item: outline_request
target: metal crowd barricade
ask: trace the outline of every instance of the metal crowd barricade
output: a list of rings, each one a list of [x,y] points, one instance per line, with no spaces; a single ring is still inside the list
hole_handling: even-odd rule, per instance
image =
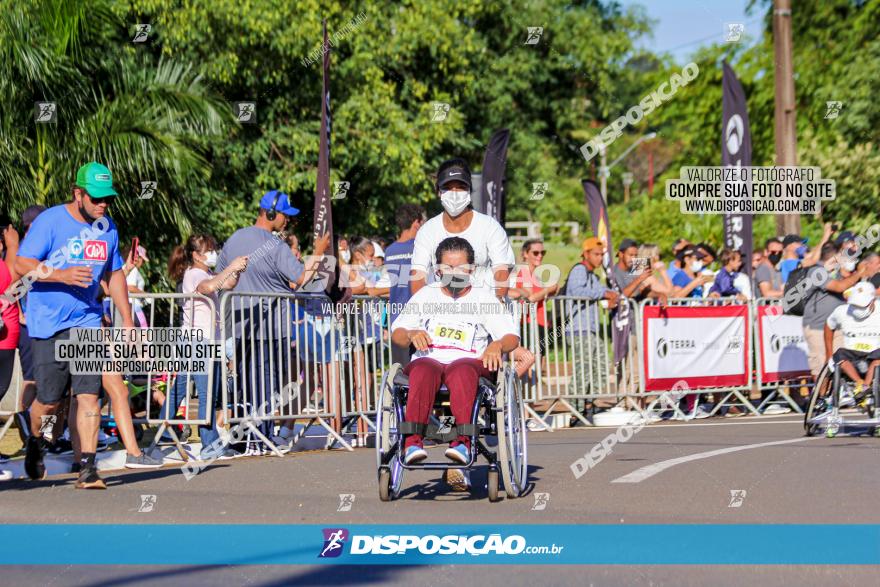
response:
[[[375,417],[381,380],[386,370],[392,363],[391,348],[389,304],[388,299],[358,295],[353,297],[351,302],[344,306],[340,318],[342,322],[342,376],[345,380],[348,393],[343,396],[341,406],[342,432],[348,432],[352,427],[356,427],[356,445],[365,446],[371,430],[375,432]]]
[[[671,408],[680,418],[685,416],[678,407],[677,397],[672,405],[664,401],[668,396],[663,395],[672,392],[681,392],[682,396],[693,394],[712,394],[721,399],[716,401],[710,415],[714,415],[723,407],[742,406],[755,415],[761,415],[747,398],[753,386],[753,355],[750,350],[746,365],[746,381],[743,385],[707,386],[698,386],[692,389],[688,387],[674,387],[658,390],[646,390],[646,372],[647,366],[643,358],[645,350],[644,329],[644,311],[647,305],[656,305],[649,299],[639,303],[637,323],[638,348],[640,352],[639,361],[639,397],[644,401],[651,400],[644,409],[639,408],[645,415],[655,412],[662,412]],[[751,303],[738,300],[734,297],[722,298],[668,298],[666,306],[678,307],[743,306],[747,308],[746,327],[754,330],[753,307]],[[751,341],[752,334],[747,332],[747,340]],[[699,396],[695,404],[695,409],[699,408]],[[738,400],[733,402],[728,401],[732,399]]]
[[[21,404],[21,397],[23,386],[23,374],[20,359],[19,350],[16,348],[12,376],[8,388],[0,403],[0,440],[1,442],[14,422],[15,414],[19,411]]]
[[[273,440],[273,426],[275,421],[309,421],[289,443],[289,449],[304,437],[305,431],[317,423],[328,432],[328,448],[336,441],[350,451],[352,446],[341,436],[341,415],[346,412],[349,400],[348,381],[342,375],[345,334],[329,299],[322,295],[296,294],[274,294],[251,292],[227,292],[221,298],[221,335],[227,350],[230,375],[222,379],[223,403],[230,411],[229,423],[236,425],[237,430],[259,440],[275,454],[281,457],[282,453]]]
[[[781,299],[767,298],[759,298],[752,301],[754,308],[753,346],[756,386],[763,392],[769,392],[761,401],[757,410],[763,413],[765,408],[771,405],[781,405],[788,406],[797,413],[803,413],[801,407],[791,398],[791,389],[812,388],[812,377],[808,370],[803,373],[790,376],[772,376],[765,378],[763,359],[761,349],[762,344],[760,323],[762,312],[758,310],[763,307],[774,308],[773,317],[782,315]],[[799,336],[803,338],[802,332]]]
[[[543,320],[546,324],[547,319],[546,306],[531,302],[513,301],[511,304],[512,312],[519,328],[520,342],[521,346],[531,352],[534,357],[534,364],[521,380],[524,406],[531,419],[540,429],[552,431],[552,427],[548,426],[537,412],[533,409],[533,405],[540,400],[544,379],[542,339],[542,332],[546,334],[546,330],[539,327],[539,313],[543,312]]]
[[[593,425],[583,414],[585,405],[605,402],[610,406],[630,402],[637,391],[638,371],[636,367],[637,348],[635,334],[636,307],[632,300],[625,300],[624,313],[620,317],[621,326],[629,329],[626,355],[615,359],[613,347],[613,312],[601,301],[571,296],[557,296],[546,299],[547,325],[538,335],[535,349],[536,363],[541,366],[538,393],[533,405],[527,407],[530,414],[547,428],[560,427],[548,423],[548,419],[558,414],[557,407],[563,407],[562,415],[566,418],[573,416],[586,425]],[[538,410],[543,410],[544,416],[538,416]]]
[[[129,390],[129,401],[132,408],[133,423],[138,425],[145,424],[151,427],[158,427],[149,449],[153,450],[167,433],[184,462],[189,458],[184,443],[188,436],[185,431],[195,426],[206,425],[210,422],[216,393],[217,378],[222,371],[211,367],[207,374],[207,390],[204,409],[199,409],[201,400],[197,394],[195,373],[151,373],[145,375],[120,374]],[[131,293],[133,317],[138,325],[135,309],[139,306],[149,328],[191,328],[184,321],[183,310],[186,305],[205,304],[212,316],[216,316],[216,306],[211,298],[200,294],[164,293]],[[121,315],[111,302],[108,312],[113,327],[122,327]],[[173,396],[176,400],[172,411],[169,402]],[[208,340],[214,340],[214,333],[209,333]],[[183,394],[176,394],[181,387]],[[205,413],[199,418],[200,410]]]

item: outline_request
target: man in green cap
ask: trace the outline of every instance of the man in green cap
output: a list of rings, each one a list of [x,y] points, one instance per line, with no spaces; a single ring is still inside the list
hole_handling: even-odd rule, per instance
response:
[[[78,374],[71,372],[71,361],[56,361],[55,342],[69,339],[71,328],[101,328],[102,307],[98,299],[101,278],[108,276],[110,294],[126,328],[133,327],[116,226],[106,213],[116,197],[110,169],[96,162],[90,162],[79,169],[70,202],[49,208],[37,217],[20,246],[15,269],[31,284],[26,313],[31,338],[37,397],[31,409],[31,434],[26,443],[25,471],[31,479],[43,479],[46,474],[43,458],[47,446],[55,441],[50,431],[60,404],[69,387],[76,399],[76,421],[71,423],[78,433],[81,452],[78,488],[107,488],[97,472],[95,456],[100,418],[99,394],[102,380],[102,373]]]

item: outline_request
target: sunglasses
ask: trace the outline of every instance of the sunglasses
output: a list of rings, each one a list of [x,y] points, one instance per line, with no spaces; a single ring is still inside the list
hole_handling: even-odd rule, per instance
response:
[[[113,204],[116,200],[116,196],[109,196],[101,198],[96,198],[88,194],[86,195],[94,205],[99,205],[103,203],[107,204],[109,206]]]
[[[547,253],[546,252],[545,250],[540,250],[538,251],[531,251],[531,255],[532,254],[536,256],[543,256]]]

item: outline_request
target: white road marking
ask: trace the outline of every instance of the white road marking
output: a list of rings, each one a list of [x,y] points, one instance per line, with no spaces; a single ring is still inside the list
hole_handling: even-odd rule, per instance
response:
[[[769,420],[769,418],[777,418],[777,416],[762,417],[759,419],[746,419],[736,418],[727,420],[723,422],[669,422],[649,424],[642,430],[666,430],[690,427],[721,426],[729,426],[781,424],[797,424],[803,427],[803,417],[801,414],[797,419],[785,420]],[[555,432],[564,432],[568,431],[581,432],[592,430],[606,430],[619,428],[619,426],[592,426],[590,427],[568,427],[555,429]],[[540,430],[534,431],[529,432],[540,432]]]
[[[703,452],[658,462],[638,469],[628,474],[613,480],[612,483],[639,483],[665,470],[680,464],[746,450],[771,446],[789,444],[818,439],[824,437],[803,437],[793,439],[737,446]]]

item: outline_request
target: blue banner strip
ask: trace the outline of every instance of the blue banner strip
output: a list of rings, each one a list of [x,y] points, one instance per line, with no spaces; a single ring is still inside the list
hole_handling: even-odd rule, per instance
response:
[[[167,565],[256,564],[572,564],[677,564],[728,564],[741,565],[796,564],[880,565],[880,525],[720,525],[425,525],[279,525],[221,524],[29,525],[0,525],[0,564],[35,565],[58,564],[163,564]],[[52,548],[38,547],[49,539]]]

